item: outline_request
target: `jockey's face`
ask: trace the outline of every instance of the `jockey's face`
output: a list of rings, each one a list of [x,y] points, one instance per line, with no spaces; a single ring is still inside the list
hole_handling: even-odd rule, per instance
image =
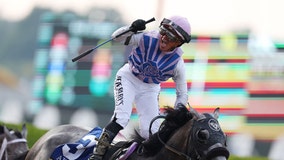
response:
[[[182,44],[182,42],[177,34],[167,29],[167,27],[161,26],[160,29],[160,37],[159,46],[161,51],[166,52],[172,51],[174,49]]]

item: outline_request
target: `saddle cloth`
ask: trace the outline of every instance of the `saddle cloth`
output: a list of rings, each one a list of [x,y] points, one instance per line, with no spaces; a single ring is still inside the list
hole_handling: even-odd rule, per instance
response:
[[[93,129],[79,140],[74,143],[70,143],[64,144],[57,146],[53,152],[50,157],[51,160],[88,160],[88,159],[93,152],[95,145],[96,147],[96,142],[95,138],[99,138],[102,132],[102,128],[98,127],[96,127]],[[126,137],[121,133],[119,132],[117,136],[115,137],[114,142],[125,141],[126,141]],[[124,158],[130,156],[126,154],[127,155],[123,155]],[[127,153],[130,154],[129,150]],[[132,145],[133,146],[129,148],[131,148],[134,146]],[[133,150],[130,151],[133,152]]]
[[[52,153],[50,158],[53,160],[88,160],[89,157],[93,151],[94,147],[96,146],[96,142],[95,138],[99,138],[100,134],[101,135],[102,130],[100,127],[96,127],[87,134],[81,138],[81,139],[74,143],[69,143],[61,145],[58,146]]]

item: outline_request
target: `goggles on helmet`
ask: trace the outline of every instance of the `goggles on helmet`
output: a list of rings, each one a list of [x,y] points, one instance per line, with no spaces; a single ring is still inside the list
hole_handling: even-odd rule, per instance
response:
[[[168,29],[162,25],[160,27],[160,32],[159,30],[160,35],[164,35],[162,36],[166,35],[166,37],[167,37],[169,41],[174,42],[181,42],[183,41],[179,38],[173,33]]]
[[[183,42],[188,42],[186,43],[190,42],[191,38],[192,37],[179,26],[172,21],[168,19],[164,18],[161,23],[160,26],[160,27],[164,25],[167,25],[172,27],[181,38],[182,38]]]

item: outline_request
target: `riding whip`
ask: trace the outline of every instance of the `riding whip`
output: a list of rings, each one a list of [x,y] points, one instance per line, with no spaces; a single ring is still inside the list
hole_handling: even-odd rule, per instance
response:
[[[98,45],[97,46],[86,51],[76,57],[72,59],[72,62],[74,62],[87,55],[103,45],[115,39],[116,38],[117,38],[123,35],[124,34],[125,34],[133,30],[134,29],[130,27],[129,29],[112,38]],[[155,19],[154,17],[145,22],[146,24],[151,22],[156,20]]]

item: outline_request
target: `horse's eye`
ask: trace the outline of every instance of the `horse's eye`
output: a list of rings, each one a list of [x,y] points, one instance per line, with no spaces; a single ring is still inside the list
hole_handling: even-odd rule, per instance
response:
[[[209,134],[208,130],[204,129],[202,129],[197,132],[197,137],[199,141],[203,143],[207,141],[209,138]]]

